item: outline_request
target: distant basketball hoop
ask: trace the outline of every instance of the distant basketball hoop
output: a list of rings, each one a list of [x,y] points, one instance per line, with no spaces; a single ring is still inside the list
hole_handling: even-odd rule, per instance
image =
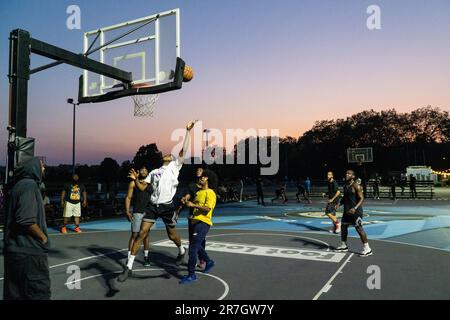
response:
[[[357,163],[358,167],[363,165],[363,163],[373,162],[373,148],[371,147],[365,147],[363,148],[349,148],[347,149],[347,153],[348,163]]]

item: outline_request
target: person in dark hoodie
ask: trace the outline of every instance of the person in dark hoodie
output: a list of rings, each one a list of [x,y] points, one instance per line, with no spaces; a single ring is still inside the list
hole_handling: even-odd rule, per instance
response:
[[[43,164],[37,157],[33,158],[17,166],[14,175],[15,183],[9,193],[6,210],[4,241],[4,300],[47,300],[51,298],[48,258],[47,260],[49,244],[44,209],[40,188],[45,169]]]

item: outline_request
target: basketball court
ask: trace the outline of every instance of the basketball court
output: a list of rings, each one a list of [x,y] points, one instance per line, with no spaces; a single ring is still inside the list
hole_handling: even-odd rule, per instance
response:
[[[444,249],[436,239],[449,243],[449,223],[448,210],[450,203],[444,202],[437,204],[420,217],[415,214],[415,207],[410,206],[398,207],[396,214],[392,216],[372,216],[370,212],[381,211],[367,203],[366,229],[374,255],[363,258],[358,256],[362,244],[351,229],[348,253],[337,253],[332,250],[339,242],[339,236],[328,233],[330,225],[325,217],[319,215],[324,204],[317,200],[310,205],[293,204],[282,206],[258,207],[254,201],[217,206],[214,224],[207,238],[207,249],[216,266],[209,275],[198,272],[199,281],[188,285],[179,285],[178,280],[186,273],[186,265],[175,266],[177,250],[167,237],[163,226],[159,221],[151,232],[151,244],[150,258],[153,265],[147,268],[142,266],[143,258],[141,250],[134,265],[135,271],[132,278],[121,284],[115,279],[123,269],[127,252],[126,246],[129,236],[129,224],[124,217],[83,224],[83,233],[62,235],[55,230],[51,231],[52,250],[49,256],[50,271],[52,282],[52,299],[78,299],[87,300],[110,299],[211,299],[268,299],[272,300],[299,299],[305,300],[348,299],[450,299],[448,285],[450,281],[448,266],[450,262],[450,248]],[[380,289],[369,289],[366,283],[374,270],[370,268],[380,268]],[[178,227],[183,240],[187,239],[186,218],[181,218]],[[74,266],[80,268],[80,278],[73,283],[70,277]],[[441,225],[433,225],[433,219],[440,220]],[[68,289],[78,283],[81,289]],[[419,231],[418,220],[422,225]]]
[[[423,209],[415,201],[413,206],[405,202],[400,207],[390,201],[365,204],[365,226],[374,255],[364,258],[358,256],[361,245],[352,228],[349,234],[350,253],[338,253],[333,250],[339,242],[339,236],[328,233],[330,222],[322,214],[325,202],[316,200],[310,205],[294,204],[259,207],[254,201],[218,206],[214,214],[214,225],[208,235],[206,248],[216,265],[210,274],[199,273],[199,281],[188,285],[178,285],[180,278],[187,273],[185,265],[175,266],[177,250],[167,238],[162,225],[158,223],[151,233],[151,249],[150,258],[154,265],[148,268],[142,267],[142,256],[137,257],[133,276],[123,283],[117,282],[116,277],[123,269],[127,251],[126,246],[130,235],[129,224],[124,218],[106,220],[82,224],[83,233],[63,235],[54,230],[50,236],[52,247],[49,257],[53,299],[82,300],[117,299],[189,299],[193,300],[268,299],[274,300],[297,299],[313,300],[332,299],[450,299],[450,276],[448,269],[450,262],[448,231],[450,227],[449,202],[425,204]],[[179,9],[166,11],[84,33],[82,54],[74,53],[33,38],[31,33],[19,29],[11,31],[11,98],[7,172],[11,172],[20,160],[34,155],[34,139],[27,137],[26,113],[27,109],[26,92],[30,75],[64,63],[83,69],[79,82],[78,104],[95,103],[130,97],[135,116],[152,116],[154,103],[163,95],[180,88],[193,78],[193,71],[181,57],[181,24]],[[371,147],[348,151],[349,161],[362,165],[373,160]],[[53,63],[30,70],[29,65],[31,53],[54,59]],[[370,288],[372,270],[379,270],[379,288]],[[178,225],[183,239],[187,239],[186,219],[182,218]],[[70,278],[79,267],[80,277]],[[413,237],[417,233],[427,233],[427,236]]]

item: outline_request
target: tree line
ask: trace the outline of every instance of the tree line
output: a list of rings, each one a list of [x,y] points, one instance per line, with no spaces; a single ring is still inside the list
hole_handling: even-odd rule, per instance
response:
[[[372,176],[376,172],[382,176],[394,175],[404,171],[408,165],[426,165],[439,170],[450,169],[450,121],[449,112],[429,106],[406,113],[400,113],[393,109],[382,111],[366,110],[343,119],[317,121],[312,127],[297,138],[291,137],[279,138],[279,169],[277,175],[268,178],[279,179],[296,179],[308,177],[315,179],[324,179],[327,171],[331,170],[341,177],[347,168],[354,168],[361,176],[363,168],[368,177]],[[107,157],[98,165],[78,165],[77,171],[84,181],[109,183],[128,182],[127,175],[130,169],[145,164],[151,170],[160,166],[162,162],[162,153],[154,142],[140,147],[133,158],[120,164],[114,159]],[[256,178],[262,166],[258,158],[257,164],[213,164],[208,167],[217,172],[221,180],[235,180],[245,177]],[[348,147],[373,147],[374,162],[367,163],[362,167],[347,162],[347,151]],[[46,181],[60,181],[70,179],[71,165],[60,165],[47,168]],[[195,168],[201,165],[186,164],[180,175],[180,181],[193,179]],[[247,156],[252,139],[258,139],[258,137],[250,137],[237,143],[231,152],[236,159],[239,147],[242,143]],[[269,142],[274,137],[268,137]]]

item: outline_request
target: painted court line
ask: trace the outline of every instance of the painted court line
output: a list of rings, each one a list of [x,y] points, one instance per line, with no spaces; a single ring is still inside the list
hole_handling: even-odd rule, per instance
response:
[[[259,256],[294,259],[303,260],[318,261],[338,263],[345,257],[345,253],[339,253],[327,251],[310,249],[300,249],[296,247],[285,247],[271,246],[247,244],[244,243],[213,241],[208,240],[206,244],[206,250],[211,251]],[[154,246],[169,247],[173,247],[172,241],[166,240]],[[183,241],[183,245],[188,245],[188,241]]]
[[[259,232],[242,232],[238,233],[230,233],[220,234],[208,235],[207,237],[208,239],[214,237],[226,236],[247,235],[253,235],[274,236],[291,237],[310,240],[321,243],[328,247],[327,251],[331,250],[330,249],[330,245],[327,242],[313,238],[302,236],[300,236],[293,234],[275,233]],[[259,229],[246,229],[246,231],[262,231]],[[286,230],[275,230],[282,232]],[[220,229],[220,227],[216,227],[216,229]]]
[[[63,266],[72,264],[78,262],[84,261],[92,259],[101,258],[107,256],[112,255],[119,252],[126,251],[129,249],[127,248],[124,249],[114,250],[110,252],[104,254],[96,255],[89,256],[81,258],[67,262],[55,265],[49,266],[49,269],[55,268]],[[156,245],[160,242],[162,241],[166,241],[165,239],[150,243],[152,245]],[[4,278],[0,278],[0,281],[4,280]],[[172,245],[173,247],[173,242]]]
[[[204,273],[198,273],[199,275],[206,276],[210,277],[217,280],[222,283],[224,287],[224,291],[223,294],[216,300],[223,300],[228,294],[230,290],[228,283],[221,278],[212,274]],[[119,274],[124,271],[122,270],[118,270],[120,271],[115,271],[106,273],[102,273],[93,275],[83,278],[68,282],[64,283],[65,286],[72,285],[78,282],[79,282],[106,275],[115,274]],[[133,269],[133,272],[138,272],[159,271],[166,271],[169,269],[155,268],[150,268],[146,269]],[[179,270],[176,268],[174,268],[174,270]]]
[[[324,293],[328,292],[329,290],[332,286],[331,284],[334,279],[340,274],[345,266],[350,260],[354,254],[352,252],[343,264],[342,264],[336,272],[328,281],[322,288],[313,298],[312,300],[318,300],[320,296]]]

